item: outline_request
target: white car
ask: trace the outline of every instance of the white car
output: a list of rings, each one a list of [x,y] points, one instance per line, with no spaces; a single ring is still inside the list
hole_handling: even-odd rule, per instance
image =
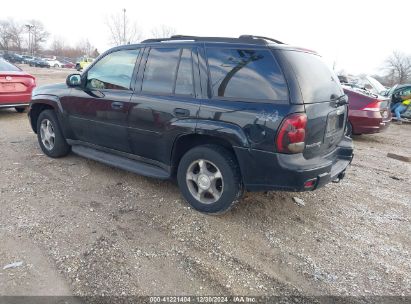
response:
[[[64,64],[58,60],[56,59],[45,58],[45,59],[50,65],[50,67],[53,67],[58,68],[56,67],[62,68]]]

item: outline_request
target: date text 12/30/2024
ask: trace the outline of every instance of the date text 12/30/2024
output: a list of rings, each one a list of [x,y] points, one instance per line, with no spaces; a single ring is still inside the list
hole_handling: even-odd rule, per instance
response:
[[[241,296],[158,296],[154,296],[149,298],[149,303],[254,303],[258,302],[255,297]]]

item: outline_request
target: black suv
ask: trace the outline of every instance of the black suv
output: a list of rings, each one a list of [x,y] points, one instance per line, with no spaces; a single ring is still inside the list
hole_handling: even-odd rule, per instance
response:
[[[176,178],[183,196],[195,209],[209,213],[224,212],[240,199],[244,191],[261,191],[272,190],[303,191],[316,189],[331,181],[340,181],[353,157],[352,140],[344,135],[347,118],[347,100],[337,78],[315,52],[290,46],[269,38],[254,36],[242,36],[235,38],[172,36],[171,38],[146,40],[139,44],[116,47],[103,54],[81,74],[70,74],[65,83],[40,87],[34,90],[29,112],[31,125],[45,154],[52,157],[61,157],[72,151],[76,154],[143,175],[163,179]]]

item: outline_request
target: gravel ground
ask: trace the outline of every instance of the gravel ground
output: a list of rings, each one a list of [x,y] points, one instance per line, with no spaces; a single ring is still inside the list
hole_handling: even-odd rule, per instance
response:
[[[411,156],[411,125],[392,125],[386,133],[355,137],[355,157],[345,179],[338,184],[331,184],[314,192],[300,193],[275,192],[263,193],[250,193],[229,213],[216,217],[201,214],[191,209],[183,200],[174,182],[161,181],[142,177],[73,155],[60,159],[51,159],[42,154],[25,114],[18,114],[11,110],[0,110],[0,295],[231,295],[402,295],[411,296],[411,190],[410,186],[411,164],[385,157],[389,151]],[[58,69],[39,69],[23,67],[37,76],[39,84],[63,81],[70,71]],[[5,265],[21,261],[23,265],[3,270]],[[305,204],[296,204],[293,197],[301,198]]]

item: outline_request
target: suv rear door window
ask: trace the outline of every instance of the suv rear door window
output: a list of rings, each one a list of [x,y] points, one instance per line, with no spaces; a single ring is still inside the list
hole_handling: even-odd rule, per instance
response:
[[[190,49],[183,49],[182,52],[176,81],[175,94],[180,95],[187,95],[194,96],[193,83],[193,74],[192,57]]]
[[[331,96],[338,97],[343,94],[338,78],[334,73],[322,60],[320,56],[310,53],[299,51],[283,51],[289,61],[298,80],[303,98],[305,103],[330,102]]]
[[[288,94],[286,82],[279,66],[270,51],[266,50],[246,49],[237,49],[207,48],[207,54],[210,73],[212,93],[214,97],[224,97],[240,99],[275,100],[281,101],[288,100]]]
[[[157,93],[164,94],[172,94],[173,92],[174,85],[177,68],[180,52],[180,48],[152,48],[149,53],[144,73],[142,87],[142,91],[147,92]]]
[[[87,73],[87,87],[91,89],[109,89],[126,90],[130,89],[131,80],[137,58],[140,51],[138,48],[134,50],[123,50],[114,52],[107,55],[96,63]]]

